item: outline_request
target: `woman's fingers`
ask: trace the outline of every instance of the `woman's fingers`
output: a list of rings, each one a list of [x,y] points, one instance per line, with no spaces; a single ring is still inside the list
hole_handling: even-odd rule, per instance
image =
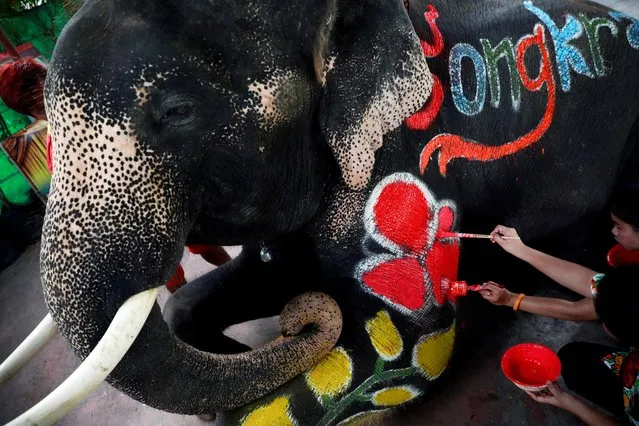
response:
[[[502,238],[505,236],[510,237],[517,237],[518,235],[516,229],[507,227],[502,225],[497,225],[491,233],[492,241],[506,241]]]
[[[485,283],[484,284],[482,290],[492,291],[491,292],[497,291],[502,287],[496,283],[490,281]]]
[[[546,389],[554,396],[556,396],[562,393],[563,392],[562,390],[556,383],[548,381],[550,382],[547,383],[547,388]]]
[[[537,402],[542,403],[548,403],[550,398],[554,398],[552,396],[548,396],[541,394],[533,393],[535,392],[526,391],[527,394],[533,399]]]
[[[538,397],[539,396],[530,391],[525,391],[527,395],[536,401],[539,402]]]
[[[548,381],[546,388],[539,392],[535,392],[525,391],[529,396],[537,402],[545,404],[549,404],[557,406],[560,406],[560,402],[559,398],[563,392],[559,386],[555,383]]]
[[[497,225],[491,233],[491,235],[494,234],[498,234],[502,232],[505,227],[502,225]]]
[[[481,296],[486,300],[492,303],[495,303],[497,299],[496,294],[492,291],[488,289],[486,289],[480,291]]]

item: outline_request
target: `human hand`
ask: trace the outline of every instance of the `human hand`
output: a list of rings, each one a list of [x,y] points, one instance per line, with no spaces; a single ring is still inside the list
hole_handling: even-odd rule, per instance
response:
[[[495,305],[502,306],[513,306],[516,298],[514,294],[495,282],[490,281],[483,284],[479,292],[484,299]]]
[[[535,392],[525,391],[529,396],[537,402],[552,405],[561,408],[566,408],[568,400],[572,397],[566,393],[555,383],[549,381],[546,388],[539,392]]]
[[[507,252],[517,257],[520,257],[524,249],[527,247],[520,238],[516,230],[502,225],[497,225],[494,230],[490,233],[491,241],[497,243]],[[511,237],[511,239],[506,239],[502,237]]]

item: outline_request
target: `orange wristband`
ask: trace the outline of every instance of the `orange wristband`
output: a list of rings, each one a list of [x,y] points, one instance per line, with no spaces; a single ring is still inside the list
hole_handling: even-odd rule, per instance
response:
[[[519,307],[521,302],[525,296],[525,294],[524,293],[520,293],[517,297],[513,305],[513,309],[514,311],[518,311]]]

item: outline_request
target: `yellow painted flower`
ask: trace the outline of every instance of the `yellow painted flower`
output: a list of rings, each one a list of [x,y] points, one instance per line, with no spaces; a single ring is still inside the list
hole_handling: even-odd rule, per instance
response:
[[[403,341],[398,331],[391,320],[389,314],[385,311],[379,311],[375,317],[367,322],[365,326],[367,332],[375,349],[381,358],[386,361],[391,361],[396,359],[402,353],[403,347]]]
[[[296,426],[297,423],[292,416],[289,410],[289,401],[288,397],[278,397],[268,404],[260,407],[254,410],[243,418],[241,425],[244,426],[271,426],[275,425],[280,426]]]
[[[398,386],[396,387],[391,387],[380,390],[376,392],[372,395],[371,401],[374,405],[379,406],[386,407],[398,405],[407,402],[420,395],[421,395],[421,391],[413,386]]]
[[[446,368],[451,357],[454,343],[455,333],[455,322],[447,330],[441,331],[424,336],[420,338],[414,349],[412,363],[427,379],[433,380],[440,376]]]
[[[318,398],[325,396],[334,397],[345,391],[350,386],[353,374],[352,369],[352,360],[343,348],[338,347],[329,352],[316,366],[305,375],[306,381],[311,390],[315,393]]]

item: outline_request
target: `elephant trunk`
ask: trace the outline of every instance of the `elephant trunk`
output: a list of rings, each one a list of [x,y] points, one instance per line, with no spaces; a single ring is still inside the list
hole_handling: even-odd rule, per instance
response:
[[[335,344],[341,332],[341,313],[336,303],[329,297],[320,293],[307,293],[299,296],[289,303],[282,313],[281,322],[283,337],[261,348],[244,353],[223,355],[203,352],[181,341],[172,334],[163,319],[157,304],[153,309],[146,323],[129,351],[107,380],[110,384],[143,403],[167,411],[185,414],[202,414],[233,409],[263,396],[316,364]],[[308,331],[304,329],[308,324],[312,324]]]
[[[328,296],[320,293],[305,293],[292,300],[285,308],[281,316],[282,337],[261,348],[248,352],[224,355],[203,352],[179,340],[169,329],[163,319],[157,304],[153,307],[147,320],[131,347],[107,379],[110,384],[137,400],[158,409],[183,414],[204,414],[228,410],[241,406],[265,395],[316,364],[335,344],[341,332],[341,313],[335,301]],[[85,359],[84,351],[73,344],[85,339],[101,338],[104,331],[100,325],[109,323],[93,316],[77,317],[73,320],[83,329],[70,331],[65,318],[52,311],[54,320],[60,320],[61,330],[79,355]],[[59,299],[51,300],[52,293],[45,291],[47,302],[52,307],[67,304]],[[70,306],[75,305],[75,300],[67,300]]]
[[[291,301],[281,316],[283,337],[259,349],[237,354],[217,354],[201,351],[178,339],[163,319],[159,307],[155,304],[131,347],[106,380],[115,387],[137,400],[161,410],[185,414],[206,414],[236,408],[267,394],[317,363],[335,344],[341,332],[341,312],[333,299],[318,293],[306,293]],[[43,230],[41,257],[41,270],[45,300],[58,329],[69,342],[74,352],[83,359],[89,356],[105,333],[124,302],[132,296],[164,283],[171,270],[168,266],[177,264],[183,245],[180,235],[172,236],[127,232],[113,228],[107,233],[95,237],[95,226],[64,225],[69,217],[56,215],[65,201],[58,193],[50,198]]]

